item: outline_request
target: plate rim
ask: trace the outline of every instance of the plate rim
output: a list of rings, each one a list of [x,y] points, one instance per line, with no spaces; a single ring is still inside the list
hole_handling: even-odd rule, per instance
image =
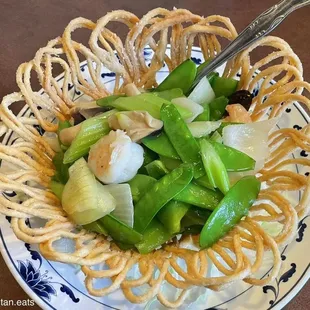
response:
[[[0,252],[3,258],[6,265],[11,273],[18,284],[31,299],[42,309],[52,309],[57,310],[48,302],[41,297],[36,294],[21,276],[18,270],[11,257],[6,245],[2,231],[0,225]],[[310,262],[307,267],[291,289],[276,303],[267,309],[280,310],[291,301],[303,288],[310,278]],[[310,123],[310,115],[299,102],[295,101],[293,104],[306,122]],[[54,78],[57,82],[61,80],[64,76],[64,71]],[[26,104],[17,115],[20,115],[25,112],[28,108]],[[201,49],[196,46],[192,48],[192,51],[201,53]],[[85,61],[80,62],[80,68],[84,67],[87,63],[86,59]],[[38,92],[39,95],[43,95],[45,91],[42,87]],[[170,43],[167,47],[167,49],[170,49]],[[144,48],[150,50],[150,47],[146,47]]]

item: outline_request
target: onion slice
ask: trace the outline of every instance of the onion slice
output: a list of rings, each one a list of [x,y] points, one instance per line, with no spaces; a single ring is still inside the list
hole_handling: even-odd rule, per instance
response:
[[[176,98],[171,100],[172,103],[177,106],[184,108],[192,113],[192,116],[184,120],[188,123],[191,123],[196,117],[202,113],[203,113],[204,109],[201,105],[189,99],[184,97],[179,97],[181,98]]]
[[[274,118],[274,119],[251,123],[244,124],[230,125],[226,126],[223,130],[223,143],[226,145],[236,149],[248,155],[253,158],[256,162],[255,168],[253,174],[263,168],[265,161],[269,157],[268,136],[270,131],[274,128],[276,124],[278,119]]]
[[[111,184],[109,185],[105,185],[104,188],[108,190],[108,192],[112,195],[116,202],[116,205],[114,210],[112,213],[113,217],[114,216],[122,222],[126,224],[130,227],[132,228],[133,227],[134,219],[134,211],[133,200],[130,185],[128,184]]]

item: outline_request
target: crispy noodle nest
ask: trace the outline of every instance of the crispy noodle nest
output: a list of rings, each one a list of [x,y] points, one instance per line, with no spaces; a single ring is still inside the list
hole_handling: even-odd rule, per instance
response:
[[[281,262],[279,249],[291,241],[297,230],[298,219],[306,215],[309,209],[309,193],[310,179],[288,169],[291,165],[310,166],[309,159],[291,159],[287,156],[298,148],[310,152],[309,124],[300,130],[287,128],[274,131],[269,138],[270,155],[258,177],[265,185],[250,212],[234,229],[210,248],[201,251],[184,248],[185,244],[197,242],[197,235],[170,242],[161,249],[147,255],[141,255],[134,251],[122,251],[111,241],[104,236],[78,229],[69,221],[58,200],[48,187],[49,181],[55,172],[52,161],[55,152],[34,127],[38,125],[48,132],[55,132],[58,126],[50,120],[56,117],[61,120],[70,119],[76,107],[68,92],[69,83],[88,96],[91,101],[111,94],[102,82],[100,75],[104,66],[116,74],[114,94],[121,93],[125,84],[134,83],[139,87],[150,88],[156,85],[156,73],[165,63],[170,71],[190,56],[194,42],[198,42],[205,59],[216,56],[221,50],[220,37],[231,41],[238,35],[229,18],[215,15],[204,18],[183,9],[170,10],[158,8],[149,12],[140,19],[130,12],[121,10],[110,12],[95,23],[82,17],[71,20],[62,36],[48,42],[46,46],[38,50],[33,60],[20,65],[17,71],[17,83],[20,91],[5,96],[0,107],[1,122],[0,127],[1,136],[12,132],[19,138],[10,146],[0,144],[0,157],[9,169],[0,173],[0,193],[16,191],[18,200],[0,195],[0,213],[12,217],[11,226],[16,236],[23,241],[32,244],[39,244],[40,251],[48,259],[71,264],[78,264],[85,275],[85,284],[90,294],[96,296],[104,296],[120,288],[131,303],[143,303],[155,297],[166,307],[177,308],[184,302],[190,289],[194,286],[203,286],[216,291],[223,289],[239,280],[258,286],[266,285],[278,275]],[[286,42],[277,37],[269,36],[254,44],[227,63],[224,76],[232,77],[241,72],[239,89],[246,89],[252,92],[258,81],[263,80],[258,95],[253,99],[251,116],[253,121],[280,116],[288,106],[296,100],[310,107],[310,100],[303,95],[304,89],[310,91],[310,85],[303,81],[301,62]],[[263,264],[264,255],[268,252],[272,253],[274,267],[266,278],[254,277]],[[76,249],[71,253],[58,252],[52,242],[63,238],[72,239]],[[275,238],[266,233],[260,225],[262,221],[283,223],[282,230]],[[109,22],[120,22],[129,28],[126,38],[123,42],[118,35],[107,28]],[[72,39],[73,32],[84,27],[90,31],[88,47]],[[11,109],[13,104],[22,100],[31,110],[31,116],[15,116]],[[176,300],[169,300],[161,289],[163,281],[177,288],[179,293]],[[250,53],[258,47],[268,47],[265,57],[252,64]],[[286,197],[286,192],[301,191],[301,200],[294,206]],[[145,64],[144,49],[148,44],[153,49],[154,55],[149,66]],[[28,218],[40,218],[46,222],[41,228],[32,228],[27,223]],[[85,80],[81,74],[80,62],[86,59],[91,80]],[[53,74],[53,67],[61,65],[65,75],[59,84]],[[44,95],[32,88],[31,78],[35,74],[44,90]],[[111,279],[110,285],[98,288],[94,280],[105,278]],[[211,265],[219,271],[220,277],[206,276]],[[128,272],[135,266],[139,269],[138,276],[134,278],[127,277]],[[148,284],[142,295],[135,294],[133,289]],[[171,44],[171,56],[165,55],[167,43]],[[253,78],[253,73],[258,69],[260,73]],[[276,78],[274,85],[269,83]]]

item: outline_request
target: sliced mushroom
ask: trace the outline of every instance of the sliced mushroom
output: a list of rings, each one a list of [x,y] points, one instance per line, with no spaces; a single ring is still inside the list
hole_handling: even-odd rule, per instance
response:
[[[108,120],[110,128],[116,130],[118,129],[125,130],[132,141],[136,142],[147,136],[153,132],[158,130],[162,128],[163,124],[160,120],[153,118],[148,112],[142,111],[123,111],[125,112],[120,112],[113,114],[115,115],[110,116]]]
[[[124,90],[127,96],[135,96],[141,94],[141,93],[138,88],[137,88],[135,84],[131,83],[129,84],[127,84],[124,88]]]

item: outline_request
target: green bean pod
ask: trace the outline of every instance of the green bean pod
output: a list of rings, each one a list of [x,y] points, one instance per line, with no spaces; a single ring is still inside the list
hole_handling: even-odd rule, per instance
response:
[[[184,164],[163,177],[158,181],[145,193],[135,206],[134,223],[134,229],[141,233],[143,233],[149,224],[162,207],[171,200],[179,193],[189,184],[193,177],[193,169],[191,165]]]
[[[229,232],[242,218],[247,215],[250,208],[255,201],[260,191],[260,181],[253,176],[246,176],[237,182],[229,191],[221,201],[206,222],[200,235],[200,248],[206,248],[210,247]]]

